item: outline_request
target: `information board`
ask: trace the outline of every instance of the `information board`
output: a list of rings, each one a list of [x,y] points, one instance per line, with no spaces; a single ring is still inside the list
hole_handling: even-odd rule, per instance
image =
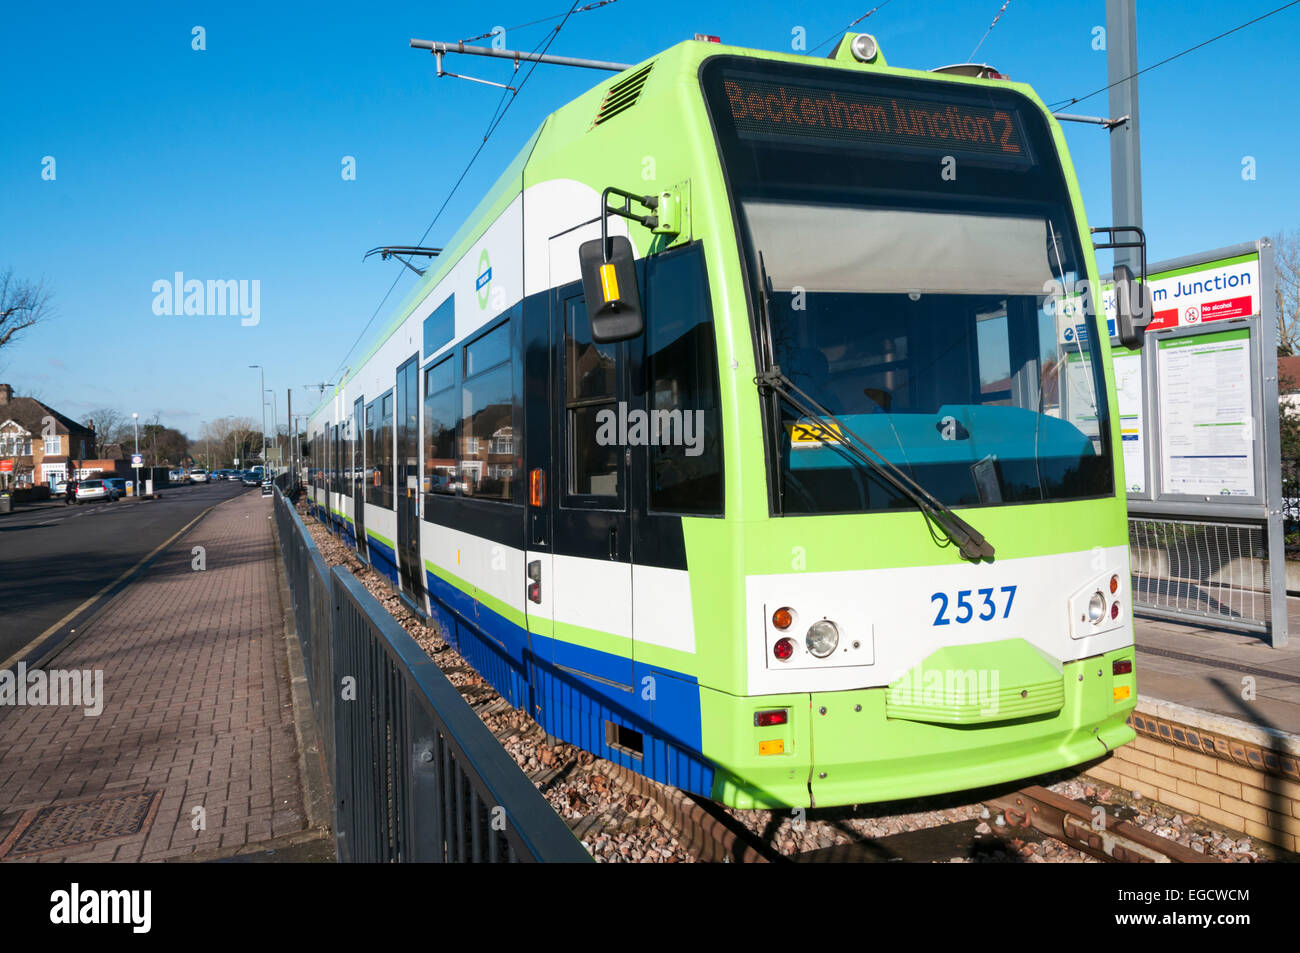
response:
[[[1112,351],[1119,415],[1119,427],[1124,468],[1124,483],[1129,493],[1143,493],[1146,489],[1146,472],[1144,430],[1142,353],[1115,346]]]
[[[1154,314],[1147,331],[1193,326],[1235,318],[1245,318],[1259,314],[1260,270],[1258,253],[1254,253],[1163,273],[1152,273],[1149,278]]]
[[[1241,328],[1159,340],[1157,371],[1161,427],[1162,491],[1166,493],[1231,496],[1256,496],[1254,449],[1255,436],[1251,408],[1250,329]]]

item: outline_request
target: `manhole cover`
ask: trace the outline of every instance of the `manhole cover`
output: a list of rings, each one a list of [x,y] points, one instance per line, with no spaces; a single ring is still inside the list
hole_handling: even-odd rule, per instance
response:
[[[137,834],[146,828],[152,821],[159,793],[152,791],[96,799],[62,803],[28,811],[19,820],[14,830],[0,846],[0,860]]]

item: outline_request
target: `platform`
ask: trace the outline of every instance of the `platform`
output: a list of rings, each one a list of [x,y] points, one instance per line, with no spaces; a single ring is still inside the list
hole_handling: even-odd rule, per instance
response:
[[[1294,735],[1300,735],[1300,641],[1278,650],[1269,646],[1264,636],[1221,629],[1205,620],[1190,619],[1187,623],[1137,618],[1135,635],[1138,649],[1138,696],[1157,699]],[[1288,597],[1289,624],[1293,631],[1300,631],[1300,598]],[[1246,698],[1252,688],[1255,698]]]
[[[55,703],[53,695],[0,705],[0,861],[129,861],[220,859],[287,850],[322,838],[310,825],[301,772],[285,614],[268,500],[249,492],[217,504],[87,622],[82,632],[41,664],[49,683],[79,675],[95,697],[78,695],[79,704]]]
[[[1086,769],[1095,778],[1232,831],[1248,834],[1294,853],[1300,846],[1300,648],[1273,649],[1262,637],[1223,630],[1197,619],[1183,623],[1139,618],[1136,628],[1139,704],[1129,719],[1138,738]],[[1300,617],[1300,600],[1289,598],[1288,611],[1292,623]]]

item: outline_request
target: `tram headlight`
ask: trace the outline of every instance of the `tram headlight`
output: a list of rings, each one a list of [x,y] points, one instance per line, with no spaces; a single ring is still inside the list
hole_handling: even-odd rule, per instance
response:
[[[837,626],[831,620],[822,620],[813,624],[809,629],[806,636],[806,647],[813,656],[819,658],[825,658],[832,654],[838,646],[839,640],[839,634]]]
[[[1088,621],[1095,625],[1100,623],[1105,616],[1107,607],[1105,598],[1101,592],[1095,592],[1091,598],[1088,605]]]

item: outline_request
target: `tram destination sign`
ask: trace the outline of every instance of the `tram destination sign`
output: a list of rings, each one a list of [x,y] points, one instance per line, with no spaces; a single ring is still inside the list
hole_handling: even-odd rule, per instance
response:
[[[799,138],[841,144],[920,148],[929,151],[1003,158],[1028,163],[1028,148],[1020,116],[1015,110],[877,94],[799,84],[728,78],[722,83],[738,135],[749,138]]]

